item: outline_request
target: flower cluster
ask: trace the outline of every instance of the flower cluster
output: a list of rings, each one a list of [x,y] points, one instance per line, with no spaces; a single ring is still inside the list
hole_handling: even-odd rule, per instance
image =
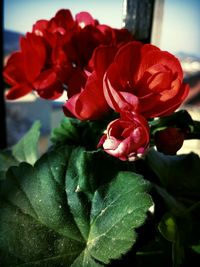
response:
[[[188,85],[183,83],[183,73],[179,61],[170,53],[163,51],[151,44],[144,44],[134,40],[131,34],[125,29],[114,29],[106,25],[102,25],[87,12],[81,12],[73,18],[69,10],[61,10],[50,20],[41,20],[36,22],[31,32],[21,39],[21,51],[14,53],[9,59],[4,71],[5,80],[12,86],[7,95],[7,99],[15,99],[35,90],[41,98],[54,99],[62,95],[63,91],[67,90],[68,99],[63,108],[65,115],[75,117],[80,120],[95,120],[102,119],[114,110],[119,115],[117,119],[109,123],[105,134],[99,142],[98,146],[102,146],[106,152],[123,160],[132,160],[144,154],[149,145],[150,138],[148,120],[157,117],[169,115],[176,110],[187,96],[189,89]]]
[[[75,20],[69,10],[59,10],[51,20],[39,20],[33,25],[32,32],[28,32],[25,37],[21,38],[21,51],[14,53],[10,58],[5,69],[4,74],[7,83],[12,86],[7,95],[7,99],[15,99],[24,95],[34,90],[42,97],[46,99],[55,99],[59,97],[67,87],[68,89],[68,96],[70,97],[79,91],[84,86],[87,79],[87,71],[91,72],[93,69],[90,62],[94,49],[100,45],[108,45],[112,44],[116,45],[121,42],[133,39],[128,31],[124,29],[120,30],[114,29],[108,26],[99,24],[97,20],[94,20],[90,14],[86,12],[82,12],[76,15]]]

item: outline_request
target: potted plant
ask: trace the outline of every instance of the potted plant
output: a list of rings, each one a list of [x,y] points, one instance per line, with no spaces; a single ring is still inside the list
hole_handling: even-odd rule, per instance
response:
[[[65,117],[58,128],[53,129],[51,136],[51,145],[46,153],[38,157],[38,144],[40,123],[36,122],[29,131],[14,147],[0,152],[1,198],[0,249],[2,266],[69,266],[73,267],[120,266],[162,266],[190,266],[191,258],[198,258],[200,247],[199,213],[200,209],[200,158],[194,153],[183,155],[175,155],[186,139],[200,139],[200,122],[193,120],[186,110],[176,111],[187,97],[189,86],[183,82],[183,74],[180,63],[175,56],[152,45],[139,42],[125,29],[114,29],[106,25],[102,25],[87,12],[82,12],[73,17],[69,10],[59,10],[51,20],[39,20],[33,26],[32,32],[21,38],[21,50],[11,55],[4,70],[5,81],[12,86],[5,95],[9,99],[16,99],[34,90],[37,95],[45,99],[56,99],[66,91],[68,96],[63,107]]]

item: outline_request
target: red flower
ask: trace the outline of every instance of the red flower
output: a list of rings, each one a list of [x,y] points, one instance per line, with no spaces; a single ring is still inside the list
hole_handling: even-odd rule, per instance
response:
[[[66,40],[70,40],[71,36],[74,32],[78,30],[78,26],[74,19],[73,18],[71,13],[70,10],[60,9],[53,18],[48,21],[49,20],[40,20],[36,22],[33,26],[32,31],[33,33],[46,39],[47,42],[52,46],[53,46],[58,42],[64,43]]]
[[[70,43],[67,43],[66,47],[65,47],[67,52],[69,55],[70,59],[76,67],[85,68],[83,67],[88,67],[88,65],[89,61],[92,56],[94,49],[100,45],[104,44],[104,45],[113,43],[113,41],[111,37],[112,35],[112,30],[107,26],[108,32],[110,29],[111,33],[111,36],[101,31],[98,27],[90,25],[89,25],[79,31],[72,36]],[[68,53],[68,52],[70,48],[71,53]]]
[[[64,106],[64,111],[66,115],[70,116],[74,116],[81,120],[94,119],[98,119],[105,115],[110,109],[105,99],[103,92],[103,76],[107,68],[112,61],[117,50],[116,46],[99,46],[95,51],[91,61],[91,65],[94,70],[92,73],[88,73],[83,76],[81,80],[77,80],[77,75],[74,76],[72,84],[69,88],[68,94],[69,98]],[[82,87],[77,93],[77,87]],[[75,83],[77,86],[74,86]]]
[[[52,19],[48,20],[39,20],[33,26],[32,33],[27,33],[26,37],[22,38],[21,47],[21,51],[11,57],[4,71],[4,76],[7,82],[12,86],[7,95],[8,99],[14,99],[22,96],[34,90],[42,97],[48,99],[53,99],[58,98],[62,94],[64,90],[68,89],[70,96],[80,92],[82,87],[84,87],[87,76],[85,70],[92,72],[93,68],[89,63],[95,48],[102,44],[109,45],[115,44],[130,37],[126,32],[118,32],[108,26],[99,24],[89,13],[85,12],[77,13],[75,20],[70,11],[63,9],[58,11]],[[92,83],[97,84],[95,74],[92,74],[88,81],[87,87],[91,87]],[[101,96],[102,101],[105,102],[104,96]]]
[[[168,155],[175,155],[178,150],[182,147],[184,141],[185,135],[183,131],[181,129],[177,128],[170,127],[163,130],[157,131],[155,134],[155,144],[157,148],[158,151]]]
[[[148,147],[149,141],[149,129],[147,121],[139,114],[126,112],[121,114],[121,118],[113,121],[109,124],[107,128],[107,132],[101,139],[98,145],[98,147],[102,145],[105,151],[109,154],[122,160],[130,160],[130,161],[134,160],[141,155],[144,154]]]
[[[8,61],[3,73],[5,78],[6,82],[12,86],[7,94],[7,99],[15,99],[25,95],[35,89],[39,95],[44,98],[51,99],[57,98],[62,95],[63,89],[63,82],[62,77],[64,76],[63,73],[66,69],[70,69],[69,65],[63,64],[62,68],[59,67],[53,56],[56,52],[55,49],[51,50],[47,43],[45,41],[43,37],[34,35],[33,33],[27,33],[26,36],[21,39],[21,51],[16,53],[12,54]],[[61,52],[59,60],[64,62]],[[52,57],[49,56],[49,51],[53,52],[52,53]]]
[[[38,36],[28,33],[25,37],[21,38],[21,52],[17,52],[11,55],[4,70],[4,77],[7,83],[13,87],[8,91],[7,96],[8,99],[15,99],[19,97],[23,96],[33,90],[33,83],[34,81],[40,73],[44,66],[46,59],[46,48],[44,43],[42,37]]]
[[[114,30],[110,27],[105,25],[101,25],[87,12],[81,12],[76,15],[74,20],[70,11],[66,9],[62,9],[57,12],[55,16],[49,21],[45,20],[41,20],[37,22],[33,27],[33,32],[37,35],[43,36],[52,48],[56,46],[61,46],[63,51],[67,56],[71,66],[81,68],[87,67],[89,61],[95,48],[101,44],[112,44],[115,39],[115,35]]]
[[[183,73],[179,62],[176,57],[167,52],[163,51],[152,45],[148,44],[144,45],[139,42],[130,42],[122,47],[118,52],[113,62],[108,69],[105,75],[104,82],[104,93],[107,101],[111,108],[119,112],[126,110],[141,112],[139,113],[148,118],[172,114],[171,113],[181,104],[188,94],[189,86],[182,83],[183,81]]]

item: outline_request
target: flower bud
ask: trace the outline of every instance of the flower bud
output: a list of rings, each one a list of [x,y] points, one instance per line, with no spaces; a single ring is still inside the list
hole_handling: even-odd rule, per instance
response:
[[[157,148],[158,151],[168,155],[175,155],[178,150],[182,147],[184,140],[184,136],[185,138],[184,132],[180,130],[182,129],[170,127],[163,130],[155,132],[155,144]]]
[[[148,147],[149,141],[149,130],[147,122],[141,115],[133,113],[125,113],[121,114],[121,118],[115,120],[110,123],[107,128],[107,132],[101,139],[98,145],[98,147],[102,145],[104,149],[107,153],[124,161],[127,160],[132,161],[143,155]]]

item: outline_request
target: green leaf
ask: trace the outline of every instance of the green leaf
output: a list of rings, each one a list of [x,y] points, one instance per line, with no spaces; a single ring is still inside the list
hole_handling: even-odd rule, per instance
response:
[[[184,259],[184,249],[180,242],[179,230],[178,229],[177,223],[175,218],[172,214],[168,213],[166,213],[163,217],[161,221],[158,226],[158,228],[160,232],[164,237],[166,239],[171,242],[172,242],[172,255],[173,267],[177,267],[180,266]]]
[[[13,166],[17,166],[19,163],[13,156],[11,152],[12,151],[4,150],[0,150],[0,180],[5,179],[5,174],[9,167]]]
[[[200,211],[200,193],[199,195],[200,189],[200,160],[197,154],[191,153],[187,155],[173,156],[167,156],[152,149],[147,156],[147,161],[151,168],[159,179],[163,187],[155,185],[157,192],[161,195],[164,200],[171,217],[167,219],[164,217],[159,227],[164,237],[174,243],[173,244],[173,258],[174,266],[179,266],[183,259],[183,247],[186,248],[199,243],[200,237]]]
[[[95,150],[100,139],[103,134],[103,133],[107,126],[108,122],[110,122],[110,117],[107,121],[107,119],[99,121],[81,121],[75,118],[73,118],[65,117],[57,128],[54,129],[51,135],[51,140],[53,144],[54,145],[59,146],[68,144],[69,145],[83,146],[91,150]]]
[[[151,121],[149,123],[151,127],[151,133],[153,134],[158,130],[163,129],[169,127],[175,127],[183,129],[187,129],[191,128],[191,130],[194,126],[194,122],[191,117],[189,113],[185,110],[181,110],[179,111],[174,113],[169,116],[165,116]]]
[[[152,204],[152,200],[146,192],[150,185],[139,175],[131,172],[107,171],[102,164],[109,158],[105,157],[103,162],[94,160],[102,157],[102,152],[90,153],[81,148],[77,148],[72,151],[71,147],[63,147],[47,153],[37,161],[34,167],[26,163],[22,163],[17,167],[12,167],[8,170],[6,180],[2,181],[0,193],[1,199],[0,230],[0,256],[3,266],[25,266],[29,267],[36,266],[41,267],[45,266],[52,267],[66,266],[75,267],[96,267],[106,264],[112,259],[118,258],[129,250],[136,240],[136,235],[134,229],[144,223],[147,211]],[[81,191],[76,189],[81,181],[84,185]],[[97,169],[102,170],[99,177],[95,171]],[[94,181],[101,176],[104,182]],[[85,180],[89,178],[89,182],[81,180],[82,173]],[[110,170],[115,166],[110,160]],[[89,163],[93,162],[93,166],[87,163],[89,158]],[[79,166],[78,159],[82,161]]]
[[[1,186],[1,199],[0,248],[2,252],[1,257],[4,261],[4,266],[26,264],[30,267],[33,266],[60,266],[65,263],[70,265],[74,260],[75,255],[81,253],[84,246],[84,241],[74,221],[67,203],[64,185],[65,179],[66,165],[71,152],[69,148],[66,150],[55,151],[47,154],[36,163],[34,168],[30,165],[26,163],[22,163],[17,167],[10,168],[7,174],[7,178]]]
[[[130,249],[136,240],[136,234],[133,228],[136,228],[143,224],[146,217],[146,212],[152,204],[151,198],[144,192],[147,190],[148,184],[144,181],[140,175],[129,172],[119,172],[115,179],[108,185],[102,187],[97,191],[95,192],[92,203],[90,222],[90,230],[88,238],[87,247],[93,257],[107,264],[112,259],[116,259]]]
[[[97,262],[92,258],[86,248],[76,259],[71,266],[72,267],[100,267],[105,266]]]
[[[196,245],[192,246],[192,248],[196,253],[200,254],[200,244],[198,245]]]
[[[186,155],[172,156],[168,156],[158,152],[153,149],[151,149],[146,158],[147,162],[151,168],[160,180],[162,184],[168,191],[172,193],[172,195],[176,196],[178,200],[182,201],[186,204],[192,204],[200,200],[200,193],[199,195],[200,189],[200,159],[198,155],[191,153]]]
[[[183,263],[185,256],[184,247],[180,244],[180,240],[178,238],[177,241],[172,244],[172,255],[173,267],[177,267],[181,266],[182,262]]]
[[[170,214],[168,213],[164,215],[160,223],[159,222],[158,228],[161,233],[165,238],[166,239],[171,242],[176,242],[177,238],[177,226],[175,220],[175,218]]]
[[[67,141],[71,143],[72,144],[76,144],[80,141],[81,133],[81,127],[84,127],[85,123],[86,122],[82,122],[79,120],[78,119],[65,117],[61,122],[60,126],[59,126],[52,131],[51,138],[52,143],[57,144],[63,144],[67,143]]]
[[[26,162],[32,164],[36,163],[35,162],[38,158],[38,148],[37,146],[40,134],[40,129],[41,125],[39,121],[36,121],[31,128],[17,144],[12,148],[13,156],[20,162]]]
[[[188,208],[189,209],[185,209],[185,212],[176,218],[178,228],[179,232],[180,239],[183,245],[188,246],[195,245],[199,243],[200,241],[200,202],[198,202]]]
[[[89,231],[89,227],[90,205],[91,205],[87,197],[84,193],[80,192],[85,189],[81,187],[83,180],[83,183],[87,183],[87,176],[88,170],[89,169],[85,170],[84,157],[84,151],[82,148],[78,148],[73,151],[73,152],[68,164],[68,169],[66,173],[66,190],[68,202],[69,205],[75,221],[81,233],[85,240],[87,240],[87,238]]]

